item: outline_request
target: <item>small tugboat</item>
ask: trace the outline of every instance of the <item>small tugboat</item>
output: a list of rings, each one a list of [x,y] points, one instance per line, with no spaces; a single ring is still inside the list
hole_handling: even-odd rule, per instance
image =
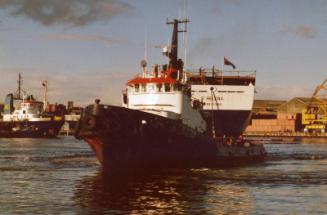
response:
[[[46,111],[49,109],[47,99],[47,81],[43,82],[43,85],[45,89],[45,98],[43,102],[37,100],[31,95],[22,95],[21,82],[21,75],[19,74],[18,86],[18,90],[16,96],[12,94],[7,94],[5,101],[4,111],[2,114],[2,118],[0,121],[0,137],[11,138],[20,138],[24,137],[39,138],[41,137],[48,138],[56,137],[58,134],[60,129],[64,122],[57,110],[57,114],[53,111]]]
[[[174,25],[171,46],[165,47],[163,52],[169,59],[169,64],[161,66],[155,65],[152,72],[147,72],[145,60],[140,62],[143,69],[142,74],[128,81],[122,97],[123,107],[117,106],[100,104],[100,100],[96,100],[94,104],[86,107],[82,114],[76,130],[75,137],[86,141],[94,151],[98,159],[105,169],[114,172],[128,171],[135,168],[182,167],[206,167],[221,166],[232,164],[242,164],[249,162],[261,161],[267,156],[263,145],[254,144],[242,138],[241,134],[249,121],[254,98],[255,75],[249,75],[241,76],[239,71],[235,76],[223,75],[223,72],[212,68],[209,73],[202,68],[196,74],[185,70],[182,59],[178,59],[178,32],[186,32],[186,24],[188,20],[175,20],[166,23]],[[178,29],[178,24],[185,24],[185,30]]]

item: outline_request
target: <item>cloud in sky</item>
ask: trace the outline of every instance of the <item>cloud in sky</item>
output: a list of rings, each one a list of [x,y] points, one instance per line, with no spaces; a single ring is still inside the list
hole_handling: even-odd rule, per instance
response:
[[[318,33],[318,31],[313,27],[311,26],[302,25],[294,27],[289,27],[287,26],[283,28],[281,32],[288,33],[290,33],[298,37],[305,39],[312,39],[316,37]]]
[[[51,35],[43,36],[45,39],[53,41],[90,41],[103,42],[109,44],[126,44],[127,42],[126,40],[109,37],[101,35],[91,35],[73,34],[53,34]]]
[[[189,52],[189,57],[190,57],[189,61],[192,62],[196,61],[196,59],[200,58],[200,56],[208,58],[213,57],[211,56],[217,57],[217,53],[219,52],[218,47],[220,47],[222,44],[224,38],[222,37],[224,36],[222,36],[215,38],[211,37],[207,37],[199,38],[192,46]]]
[[[237,56],[247,55],[249,48],[254,48],[249,46],[257,32],[257,30],[255,26],[245,24],[237,28],[232,30],[232,31],[213,36],[207,37],[201,37],[194,41],[194,43],[190,46],[189,51],[189,61],[197,64],[201,63],[199,66],[204,63],[205,64],[221,66],[222,58],[224,55],[231,56]],[[203,59],[205,59],[205,63]]]
[[[306,39],[313,38],[315,37],[317,33],[315,29],[313,27],[305,26],[298,26],[295,30],[295,34],[300,37],[302,37]]]
[[[134,9],[130,4],[116,0],[42,0],[0,0],[0,9],[9,9],[12,16],[23,16],[31,19],[37,22],[47,26],[61,24],[72,26],[82,26],[97,21],[104,21],[109,20],[121,14],[124,14]]]

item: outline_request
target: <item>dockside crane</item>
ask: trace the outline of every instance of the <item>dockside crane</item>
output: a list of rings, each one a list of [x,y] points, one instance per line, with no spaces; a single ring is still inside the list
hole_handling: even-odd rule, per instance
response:
[[[322,83],[322,84],[317,86],[306,109],[302,111],[302,125],[304,126],[304,130],[305,132],[314,133],[323,133],[327,132],[327,77]]]

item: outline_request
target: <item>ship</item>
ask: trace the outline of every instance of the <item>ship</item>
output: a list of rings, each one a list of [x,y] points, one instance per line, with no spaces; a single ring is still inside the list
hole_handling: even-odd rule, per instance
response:
[[[255,72],[248,72],[234,71],[227,74],[221,70],[213,68],[209,70],[200,68],[199,71],[190,71],[184,68],[184,61],[178,57],[178,33],[186,31],[187,19],[180,20],[175,19],[166,23],[173,26],[171,45],[163,47],[163,54],[168,57],[169,63],[161,66],[156,64],[151,71],[147,71],[147,64],[146,60],[141,61],[142,72],[127,82],[122,94],[122,106],[103,104],[97,98],[94,103],[85,107],[75,132],[75,138],[84,139],[91,147],[105,170],[116,172],[142,168],[177,167],[212,167],[261,161],[265,158],[267,154],[263,145],[252,143],[242,137],[242,133],[249,122],[254,99],[255,85]],[[179,29],[179,24],[184,24],[184,30]]]
[[[16,94],[11,93],[7,95],[5,99],[4,108],[0,122],[0,138],[53,138],[57,136],[64,122],[62,115],[62,108],[57,108],[53,105],[49,105],[47,99],[47,93],[48,83],[49,82],[45,81],[41,84],[45,87],[45,96],[44,101],[37,101],[33,95],[29,95],[24,92],[21,87],[22,81],[21,73],[19,74],[18,83],[18,90]]]

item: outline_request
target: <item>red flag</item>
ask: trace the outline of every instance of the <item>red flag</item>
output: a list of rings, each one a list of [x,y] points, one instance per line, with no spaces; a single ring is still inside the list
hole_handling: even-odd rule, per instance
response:
[[[233,67],[234,70],[236,67],[232,62],[225,57],[224,58],[224,65],[228,65]]]

